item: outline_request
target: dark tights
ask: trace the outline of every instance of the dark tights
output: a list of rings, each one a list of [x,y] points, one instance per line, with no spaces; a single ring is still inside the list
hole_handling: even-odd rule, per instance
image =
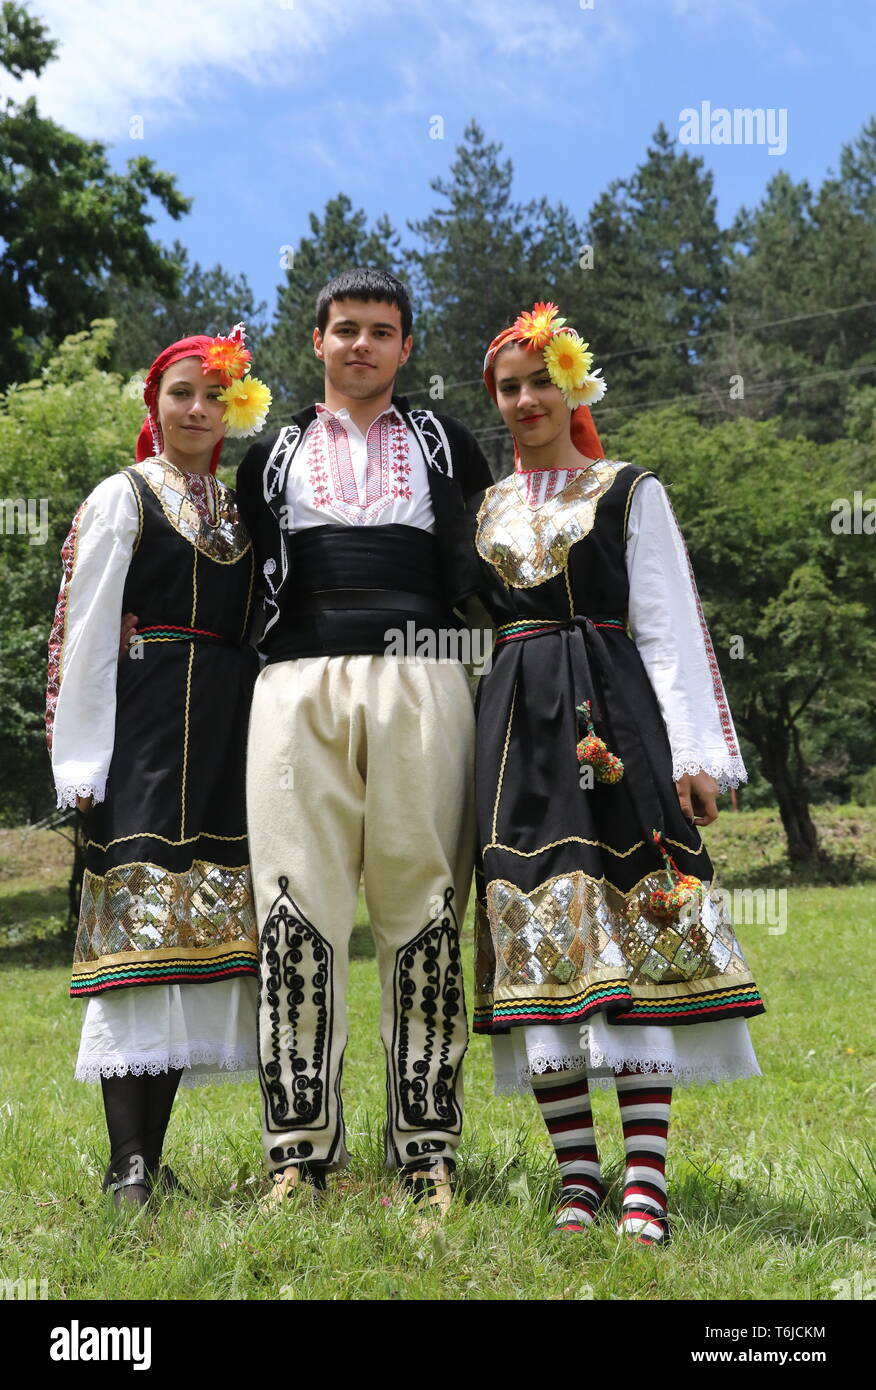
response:
[[[154,1075],[101,1077],[106,1120],[111,1150],[110,1171],[116,1178],[127,1177],[132,1172],[131,1157],[136,1154],[144,1159],[147,1173],[154,1175],[157,1171],[175,1094],[182,1074],[180,1069]]]

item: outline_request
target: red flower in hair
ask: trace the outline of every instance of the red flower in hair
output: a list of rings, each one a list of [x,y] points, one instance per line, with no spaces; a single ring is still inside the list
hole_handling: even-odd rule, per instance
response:
[[[519,340],[526,346],[535,350],[544,348],[551,339],[556,331],[566,323],[565,318],[558,318],[558,306],[552,303],[537,302],[531,311],[525,311],[520,314],[514,324],[514,330]]]
[[[218,371],[230,379],[239,379],[244,376],[251,363],[251,353],[240,343],[221,337],[213,340],[203,355],[203,369],[205,373],[214,370]]]

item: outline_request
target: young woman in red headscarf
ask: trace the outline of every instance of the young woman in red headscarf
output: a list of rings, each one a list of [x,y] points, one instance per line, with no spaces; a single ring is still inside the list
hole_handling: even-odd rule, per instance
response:
[[[631,464],[605,459],[587,406],[606,391],[587,346],[550,305],[538,304],[492,341],[483,376],[515,443],[515,472],[474,499],[485,602],[497,627],[492,669],[479,683],[476,769],[479,852],[475,1031],[492,1034],[497,1090],[533,1088],[563,1175],[555,1231],[582,1231],[598,1217],[606,1196],[593,1129],[589,1084],[616,1084],[627,1162],[618,1232],[647,1244],[667,1240],[665,1160],[670,1104],[674,1085],[759,1075],[745,1020],[764,1008],[726,913],[698,827],[715,820],[717,791],[745,780],[745,771],[686,550],[665,490],[653,474]]]
[[[225,434],[253,434],[264,420],[270,398],[266,388],[248,375],[250,357],[240,324],[227,338],[191,337],[169,346],[152,364],[143,390],[148,412],[136,446],[136,463],[99,483],[79,509],[62,551],[64,571],[50,642],[47,729],[59,807],[74,806],[85,816],[86,862],[70,994],[86,1001],[76,1077],[102,1084],[111,1155],[104,1181],[116,1203],[144,1204],[155,1185],[167,1190],[176,1180],[159,1159],[178,1082],[238,1078],[256,1069],[257,940],[250,885],[245,821],[244,766],[248,713],[258,659],[245,643],[253,581],[253,552],[233,495],[214,475]],[[126,655],[118,656],[121,614],[135,614],[139,630]]]

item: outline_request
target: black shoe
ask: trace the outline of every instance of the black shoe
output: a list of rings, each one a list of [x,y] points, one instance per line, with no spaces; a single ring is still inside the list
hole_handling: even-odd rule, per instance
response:
[[[143,1207],[148,1202],[151,1190],[151,1186],[145,1160],[141,1154],[136,1153],[126,1156],[116,1169],[111,1161],[105,1173],[102,1185],[102,1192],[112,1191],[114,1208],[118,1210],[123,1206]]]

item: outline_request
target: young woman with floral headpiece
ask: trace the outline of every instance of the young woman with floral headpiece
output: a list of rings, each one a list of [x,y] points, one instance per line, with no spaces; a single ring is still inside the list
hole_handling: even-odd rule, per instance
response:
[[[479,846],[475,1031],[492,1034],[497,1090],[533,1088],[563,1175],[555,1231],[582,1231],[595,1220],[606,1197],[592,1123],[589,1082],[617,1085],[627,1163],[618,1232],[648,1244],[667,1240],[665,1154],[673,1085],[759,1075],[745,1020],[764,1008],[735,936],[697,827],[715,820],[717,792],[747,777],[682,537],[665,490],[654,475],[637,466],[605,459],[588,409],[607,389],[587,345],[550,304],[539,303],[493,340],[484,359],[484,381],[515,441],[515,472],[472,500],[478,509],[476,546],[483,565],[483,598],[497,626],[493,665],[478,692],[477,787]]]
[[[250,376],[242,323],[226,337],[191,336],[167,347],[150,367],[143,390],[148,413],[137,442],[136,463],[97,485],[78,511],[62,551],[64,571],[49,648],[47,731],[59,807],[76,806],[86,819],[86,863],[70,993],[86,1001],[76,1076],[102,1085],[111,1156],[104,1182],[117,1203],[143,1204],[156,1183],[167,1190],[176,1179],[158,1163],[178,1082],[238,1078],[256,1069],[257,946],[245,828],[244,766],[248,713],[258,659],[245,643],[253,583],[253,550],[232,492],[214,477],[224,436],[256,433],[271,401],[267,387]],[[127,654],[118,656],[122,612],[136,615],[138,632]]]

